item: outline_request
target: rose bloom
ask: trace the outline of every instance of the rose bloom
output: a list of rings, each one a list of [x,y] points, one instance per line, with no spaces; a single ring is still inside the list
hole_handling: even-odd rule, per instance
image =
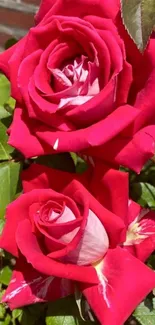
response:
[[[13,309],[24,305],[38,302],[51,301],[74,293],[74,283],[85,296],[101,324],[108,325],[113,325],[115,319],[115,325],[122,325],[135,308],[142,300],[155,286],[155,273],[140,260],[145,260],[155,248],[155,216],[153,212],[144,211],[128,199],[128,174],[102,166],[98,166],[98,171],[89,171],[81,177],[34,164],[23,173],[23,183],[24,193],[15,201],[8,206],[6,214],[6,222],[0,242],[0,246],[17,257],[17,263],[10,283],[2,300]]]
[[[155,121],[154,107],[155,99],[154,87],[155,81],[155,40],[151,39],[144,56],[139,52],[123,27],[120,16],[120,0],[103,1],[99,0],[43,0],[39,11],[36,16],[36,24],[25,37],[14,46],[0,55],[0,70],[4,72],[11,82],[12,96],[17,100],[13,122],[9,130],[10,136],[9,143],[20,151],[27,157],[66,151],[81,152],[89,156],[96,156],[108,162],[112,161],[117,165],[122,164],[138,172],[147,160],[154,155]]]

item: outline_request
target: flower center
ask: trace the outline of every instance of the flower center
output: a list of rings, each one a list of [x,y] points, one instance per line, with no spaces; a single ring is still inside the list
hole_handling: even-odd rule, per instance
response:
[[[139,244],[144,240],[155,233],[155,225],[154,220],[150,219],[144,216],[148,214],[149,210],[147,210],[143,209],[138,217],[129,225],[127,233],[126,240],[124,244],[124,246]]]
[[[60,101],[58,107],[59,109],[64,107],[80,105],[88,101],[94,96],[100,92],[99,81],[99,68],[97,59],[94,60],[94,62],[89,61],[89,59],[83,55],[80,57],[78,57],[63,66],[62,69],[54,68],[56,69],[51,69],[52,75],[53,76],[52,85],[53,90],[57,93],[62,92]]]

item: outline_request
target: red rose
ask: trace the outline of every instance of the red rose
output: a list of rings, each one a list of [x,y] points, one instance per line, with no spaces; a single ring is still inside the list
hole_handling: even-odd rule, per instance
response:
[[[155,42],[153,38],[144,56],[141,55],[123,30],[119,20],[115,17],[120,15],[119,0],[102,1],[98,0],[44,0],[36,17],[36,27],[30,29],[29,33],[17,45],[0,55],[0,69],[10,78],[12,89],[12,95],[17,101],[13,122],[10,131],[10,144],[18,149],[27,157],[41,155],[49,153],[69,151],[86,151],[85,154],[97,156],[102,159],[124,165],[139,171],[144,163],[154,154],[154,138],[155,132],[154,121],[154,84],[155,80],[154,71],[155,63],[154,54]]]
[[[23,185],[25,193],[7,207],[6,224],[1,239],[0,246],[17,257],[17,264],[11,281],[3,298],[3,302],[7,302],[11,308],[40,301],[50,301],[74,292],[74,280],[87,299],[102,324],[107,325],[112,325],[115,318],[115,325],[122,325],[137,305],[151,290],[155,285],[155,273],[134,256],[129,253],[126,247],[120,247],[126,240],[128,210],[127,175],[115,170],[109,170],[102,165],[105,174],[101,176],[99,184],[95,172],[90,178],[91,171],[85,174],[82,178],[75,175],[50,169],[37,165],[32,165],[23,175]],[[102,191],[96,192],[96,198],[100,193],[104,196],[109,188],[109,198],[106,205],[111,205],[110,210],[105,207],[89,192],[93,192],[93,187],[97,183]],[[117,191],[111,196],[114,183],[117,181]],[[123,299],[124,295],[128,296],[127,300]],[[85,189],[84,183],[90,190]],[[98,199],[102,202],[102,195]],[[127,279],[133,279],[130,283]],[[112,187],[108,186],[111,181]]]

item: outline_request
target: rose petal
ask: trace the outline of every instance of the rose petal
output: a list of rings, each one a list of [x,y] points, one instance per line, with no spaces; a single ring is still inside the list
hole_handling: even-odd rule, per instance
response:
[[[6,216],[6,221],[2,235],[0,239],[0,247],[6,250],[12,254],[13,255],[18,256],[18,250],[16,240],[15,238],[18,225],[22,221],[29,218],[31,219],[31,213],[30,209],[36,202],[37,204],[36,206],[44,204],[52,198],[54,200],[66,200],[69,207],[71,206],[76,216],[78,210],[75,204],[68,198],[67,198],[63,195],[56,192],[51,189],[41,190],[37,189],[39,190],[34,190],[25,194],[21,195],[19,198],[14,201],[7,207]],[[36,209],[33,212],[37,213]],[[9,239],[8,241],[8,237],[9,235]]]
[[[59,192],[63,192],[63,189],[74,179],[78,180],[82,183],[87,187],[92,173],[91,168],[87,171],[81,175],[79,174],[70,173],[55,169],[49,168],[49,167],[37,164],[31,164],[30,167],[22,172],[22,183],[24,191],[24,192],[28,192],[34,189],[46,189],[51,188],[56,191]]]
[[[128,215],[128,224],[127,235],[126,240],[123,245],[125,249],[126,249],[135,256],[142,261],[146,261],[146,260],[151,254],[155,249],[155,214],[153,211],[149,211],[149,209],[142,209],[139,205],[132,201],[131,200],[129,204]]]
[[[155,273],[140,261],[134,257],[129,253],[118,247],[113,250],[109,250],[103,261],[102,261],[94,266],[98,275],[99,281],[100,284],[95,286],[85,285],[80,285],[80,286],[90,305],[96,315],[101,323],[105,325],[113,325],[115,319],[115,325],[125,324],[124,323],[137,306],[155,286]],[[123,299],[126,295],[127,299]]]
[[[137,119],[136,119],[134,127],[134,131],[136,132],[141,128],[148,125],[149,124],[153,125],[155,123],[154,110],[155,95],[154,91],[155,79],[155,70],[154,68],[148,79],[143,89],[138,93],[135,103],[135,107],[137,107],[141,109],[141,113]]]
[[[72,293],[73,289],[72,283],[65,279],[54,278],[53,276],[45,276],[39,273],[29,264],[21,257],[20,257],[16,264],[16,268],[12,276],[11,281],[4,294],[2,300],[3,303],[7,303],[10,309],[13,309],[32,304],[40,302],[52,301],[68,295]]]
[[[36,19],[36,23],[39,23],[45,16],[46,20],[49,16],[59,14],[59,15],[74,16],[84,16],[87,11],[87,15],[101,16],[112,19],[115,18],[119,10],[120,6],[119,0],[109,0],[108,4],[104,2],[100,2],[100,0],[70,0],[69,5],[66,0],[56,0],[58,1],[50,0],[42,0],[40,8],[35,18]]]
[[[133,136],[129,135],[130,136],[124,135],[126,136],[119,135],[112,139],[112,140],[97,148],[93,148],[83,151],[83,154],[94,157],[97,157],[109,163],[113,162],[117,166],[122,165],[131,169],[138,173],[139,173],[144,165],[149,159],[153,157],[154,153],[154,149],[155,129],[153,124],[142,129]]]
[[[89,210],[89,213],[87,219],[87,224],[85,228],[83,236],[75,250],[69,253],[65,260],[78,265],[86,265],[91,264],[95,262],[103,257],[107,251],[109,246],[109,240],[105,229],[103,225],[96,215],[92,212],[94,211]],[[62,240],[67,239],[68,241],[68,235],[66,235],[66,238],[62,237]]]
[[[45,256],[41,251],[39,245],[35,236],[32,232],[31,225],[29,220],[23,220],[19,225],[16,234],[16,240],[19,248],[22,253],[37,271],[46,275],[56,276],[62,278],[78,281],[93,283],[97,283],[98,281],[95,272],[93,268],[89,266],[80,266],[69,264],[64,264],[51,259]]]
[[[25,157],[28,157],[29,155],[33,157],[37,151],[37,155],[46,154],[46,153],[51,151],[51,147],[47,146],[46,144],[42,145],[42,144],[33,133],[34,123],[36,127],[39,122],[33,120],[28,117],[27,113],[20,108],[16,107],[13,121],[9,130],[10,137],[9,138],[9,144],[14,147],[18,147],[18,151],[24,152]],[[26,145],[29,143],[29,146]],[[22,133],[21,135],[21,131],[22,129]],[[30,145],[31,142],[31,147]]]
[[[29,116],[33,117],[37,117],[36,116],[35,112],[30,102],[29,96],[28,89],[29,82],[33,74],[35,69],[39,62],[41,54],[42,54],[42,50],[38,50],[38,51],[32,53],[24,59],[20,65],[18,72],[18,86],[21,92],[23,98],[27,106],[27,111],[28,109]],[[24,79],[23,77],[24,74]]]
[[[8,62],[10,58],[16,49],[18,45],[16,44],[4,52],[0,54],[0,71],[2,71],[7,77],[8,79],[10,76],[10,71],[9,67]]]
[[[64,189],[63,193],[67,196],[71,197],[75,203],[76,202],[79,205],[84,202],[88,204],[89,205],[89,209],[95,213],[103,225],[108,235],[110,244],[110,247],[114,247],[118,244],[122,243],[126,237],[126,228],[124,223],[122,219],[108,210],[96,200],[94,196],[93,197],[89,191],[81,184],[75,180],[74,180]]]
[[[121,171],[110,168],[99,161],[98,160],[95,164],[94,174],[93,175],[91,183],[91,190],[93,194],[100,203],[106,208],[115,214],[121,217],[125,224],[127,225],[128,223],[128,200],[129,196],[128,179],[128,173],[120,172]]]
[[[111,114],[115,107],[115,103],[116,81],[112,79],[111,79],[105,87],[101,90],[99,94],[95,95],[94,97],[84,104],[81,104],[80,106],[73,108],[66,113],[66,117],[67,115],[71,121],[79,127],[86,127],[91,125],[105,118],[110,114]]]
[[[122,106],[117,109],[105,119],[85,129],[81,129],[76,131],[65,133],[65,138],[63,132],[58,131],[56,134],[49,129],[43,125],[35,128],[35,132],[38,138],[43,141],[47,144],[53,147],[57,139],[59,139],[59,142],[57,150],[58,152],[63,151],[73,151],[77,152],[87,147],[102,145],[101,144],[105,143],[118,134],[135,119],[138,114],[139,116],[139,110],[138,110],[127,105],[126,106]],[[113,125],[113,128],[110,126]],[[52,154],[52,147],[51,151]]]

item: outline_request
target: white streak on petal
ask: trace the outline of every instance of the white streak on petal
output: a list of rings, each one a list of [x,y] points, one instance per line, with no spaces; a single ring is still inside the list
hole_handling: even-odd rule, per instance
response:
[[[64,98],[61,99],[59,105],[58,104],[58,109],[70,106],[70,105],[72,106],[81,105],[85,103],[94,97],[92,96],[87,95],[83,96],[77,95],[76,97],[72,97]]]
[[[18,294],[24,289],[29,286],[35,283],[37,283],[41,281],[42,277],[39,277],[33,280],[34,281],[28,282],[22,281],[20,286],[13,290],[13,291],[4,297],[6,298],[4,299],[9,300],[13,298]]]
[[[30,282],[22,281],[20,286],[15,289],[11,292],[5,296],[5,300],[10,300],[16,296],[16,295],[20,294],[20,292],[26,288],[34,285],[35,287],[36,295],[38,295],[38,299],[43,299],[45,298],[49,287],[54,278],[54,277],[51,276],[46,278],[39,277]],[[38,292],[37,290],[38,288]]]
[[[150,210],[148,209],[142,209],[139,215],[132,221],[128,227],[126,238],[126,240],[123,245],[126,246],[136,245],[139,244],[147,238],[152,235],[155,235],[155,223],[151,222],[146,218],[145,220],[144,216],[148,214]],[[152,232],[147,230],[151,228]]]
[[[54,277],[51,276],[43,280],[41,284],[41,288],[37,293],[37,294],[39,297],[40,298],[45,299],[46,296],[48,291],[49,287],[51,284],[54,278]]]
[[[99,290],[102,295],[103,293],[103,296],[108,308],[112,307],[111,306],[110,302],[107,295],[108,279],[104,276],[103,271],[104,262],[102,259],[100,262],[93,264],[93,266],[95,269],[100,283],[99,286]]]
[[[56,140],[53,146],[53,149],[56,150],[58,149],[59,139],[56,139]]]

